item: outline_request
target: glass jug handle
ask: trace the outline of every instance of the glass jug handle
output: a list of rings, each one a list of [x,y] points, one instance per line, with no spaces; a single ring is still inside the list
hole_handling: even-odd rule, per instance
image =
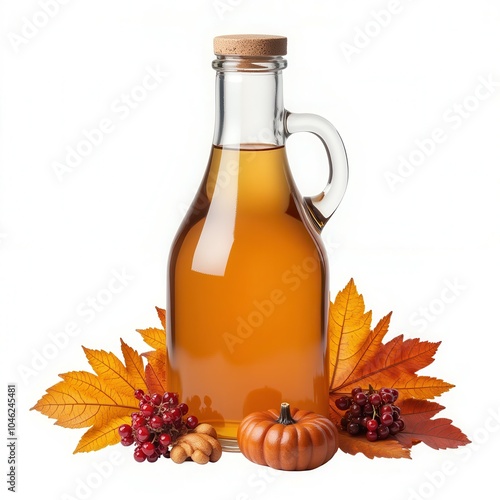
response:
[[[342,139],[333,125],[326,119],[318,115],[306,113],[292,113],[286,110],[285,117],[285,125],[286,137],[298,132],[309,132],[319,137],[325,147],[327,153],[329,166],[329,174],[327,184],[322,192],[312,197],[304,197],[305,202],[319,230],[322,230],[339,205],[346,190],[348,179],[348,162],[345,148]]]

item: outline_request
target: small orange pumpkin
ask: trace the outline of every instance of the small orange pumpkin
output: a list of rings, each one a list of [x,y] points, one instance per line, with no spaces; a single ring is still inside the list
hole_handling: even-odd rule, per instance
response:
[[[291,410],[289,403],[282,403],[280,411],[272,410],[255,412],[250,414],[243,419],[238,429],[237,438],[240,450],[247,459],[258,464],[281,470],[308,470],[316,468],[329,461],[338,450],[338,434],[335,424],[326,417],[310,411],[295,409]]]

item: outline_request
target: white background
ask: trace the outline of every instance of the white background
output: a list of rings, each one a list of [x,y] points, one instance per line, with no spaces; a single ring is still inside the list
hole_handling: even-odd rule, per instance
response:
[[[497,489],[495,460],[500,432],[500,403],[497,364],[499,252],[500,136],[500,4],[494,0],[399,0],[235,0],[205,1],[61,0],[43,15],[43,0],[2,0],[0,14],[1,39],[0,124],[0,269],[3,415],[0,424],[7,428],[6,384],[18,384],[18,467],[17,498],[139,498],[144,494],[162,499],[174,494],[217,500],[271,499],[359,495],[376,499],[447,499]],[[399,334],[442,342],[434,363],[421,373],[436,376],[457,386],[437,400],[446,407],[439,416],[450,418],[475,442],[460,450],[435,451],[422,444],[412,448],[412,460],[372,460],[338,453],[326,466],[306,473],[282,473],[251,464],[239,454],[225,454],[217,464],[178,466],[163,459],[154,464],[135,464],[130,449],[119,446],[88,454],[71,454],[84,430],[61,429],[40,413],[29,410],[62,372],[88,368],[81,346],[118,352],[120,337],[141,352],[146,347],[134,329],[160,325],[153,306],[165,307],[165,268],[170,243],[203,174],[212,138],[214,83],[212,37],[237,32],[283,34],[289,38],[288,68],[284,73],[285,104],[289,110],[318,113],[333,121],[343,137],[350,161],[350,185],[341,205],[324,233],[331,261],[331,288],[333,297],[353,277],[375,319],[394,311],[388,339]],[[326,179],[325,155],[318,140],[301,136],[291,138],[288,145],[291,166],[304,195],[320,191]],[[111,129],[78,165],[58,178],[53,168],[104,119]],[[93,317],[88,312],[87,299],[102,296],[114,272],[123,273],[126,285]],[[52,339],[73,321],[80,331],[55,352]],[[157,89],[137,90],[149,69],[161,72]],[[7,448],[3,445],[0,489],[6,492]],[[130,93],[142,99],[127,108],[119,102]],[[386,173],[405,176],[391,189]],[[414,161],[413,169],[400,170],[403,159]],[[427,154],[418,153],[418,141],[427,146]],[[28,376],[21,374],[26,367],[35,370]]]

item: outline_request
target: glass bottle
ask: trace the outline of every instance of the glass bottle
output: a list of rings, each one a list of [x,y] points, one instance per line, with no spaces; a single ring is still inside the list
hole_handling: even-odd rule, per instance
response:
[[[340,136],[328,121],[316,115],[290,113],[283,106],[282,71],[286,66],[286,37],[265,35],[233,35],[214,38],[216,81],[215,131],[208,165],[198,192],[175,237],[169,257],[167,287],[167,383],[170,390],[178,392],[199,420],[213,424],[225,450],[238,450],[236,436],[239,423],[249,412],[278,408],[284,400],[294,406],[328,415],[329,366],[327,328],[329,301],[329,272],[326,252],[320,238],[320,232],[339,204],[346,188],[348,172],[346,155]],[[328,153],[329,179],[323,192],[313,198],[302,198],[294,182],[287,161],[285,142],[289,135],[301,131],[311,132],[321,139]]]

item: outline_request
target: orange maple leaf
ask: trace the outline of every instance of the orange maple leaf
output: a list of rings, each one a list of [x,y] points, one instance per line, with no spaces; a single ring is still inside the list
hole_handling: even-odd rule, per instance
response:
[[[455,448],[471,442],[466,435],[459,429],[451,424],[452,420],[444,418],[432,419],[444,407],[435,402],[415,399],[405,399],[400,405],[402,413],[404,416],[406,427],[404,432],[396,434],[395,438],[404,446],[409,447],[413,444],[423,442],[434,449],[440,449]]]
[[[150,392],[164,393],[167,389],[166,384],[166,366],[167,362],[166,351],[166,339],[165,322],[166,310],[156,307],[158,316],[164,328],[162,329],[156,328],[136,329],[141,335],[145,343],[155,350],[149,351],[142,354],[148,361],[145,371],[145,375],[148,388]]]
[[[166,382],[166,353],[159,351],[153,351],[142,354],[149,360],[145,370],[146,380],[149,392],[152,393],[163,393],[167,391]]]
[[[344,413],[336,407],[335,400],[344,395],[350,395],[353,388],[358,387],[365,389],[387,387],[396,388],[399,392],[398,403],[401,407],[406,426],[404,431],[384,441],[368,442],[364,436],[352,436],[344,431],[340,431],[340,447],[344,452],[352,454],[362,453],[371,458],[377,457],[410,458],[409,448],[418,442],[424,442],[433,447],[455,447],[469,442],[466,436],[447,419],[428,420],[436,413],[444,408],[436,403],[431,407],[434,413],[430,412],[428,400],[438,396],[455,386],[437,378],[417,375],[417,372],[432,363],[440,342],[430,342],[413,339],[404,340],[401,334],[384,344],[383,340],[389,328],[391,313],[382,318],[372,331],[371,326],[371,311],[366,312],[363,296],[358,293],[352,278],[344,289],[338,293],[334,303],[330,303],[329,322],[330,359],[331,364],[330,379],[330,417],[340,428],[340,421]],[[428,408],[426,413],[415,413],[414,409]],[[435,433],[435,425],[439,423],[439,433]]]

